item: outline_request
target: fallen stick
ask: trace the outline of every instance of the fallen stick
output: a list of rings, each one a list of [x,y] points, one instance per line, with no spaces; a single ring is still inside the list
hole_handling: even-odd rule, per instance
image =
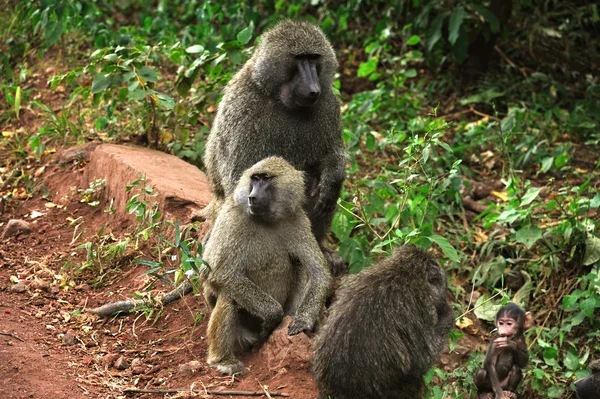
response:
[[[25,340],[11,333],[5,332],[0,332],[0,336],[1,335],[12,337],[22,342],[25,342]]]
[[[135,308],[139,306],[147,306],[154,307],[155,305],[151,301],[144,299],[133,298],[128,300],[109,303],[96,308],[86,310],[86,312],[98,315],[104,317],[108,317],[120,313],[128,313]],[[158,302],[163,305],[173,302],[192,292],[193,288],[192,283],[188,280],[186,280],[175,288],[161,297]]]
[[[186,392],[199,393],[203,393],[212,395],[233,396],[263,396],[267,392],[245,391],[219,391],[199,389],[145,389],[127,388],[123,390],[123,393],[138,393],[161,394],[166,394]],[[268,395],[273,396],[285,397],[289,397],[289,395],[285,393],[275,392],[268,392]]]

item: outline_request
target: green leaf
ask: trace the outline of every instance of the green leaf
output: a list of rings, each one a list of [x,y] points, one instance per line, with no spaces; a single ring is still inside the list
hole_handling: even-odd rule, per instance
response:
[[[409,69],[405,72],[405,76],[408,78],[413,78],[417,76],[417,72],[416,69],[412,68],[410,69]]]
[[[147,266],[153,267],[162,267],[162,264],[158,262],[148,260],[136,259],[135,258],[134,263],[135,263]]]
[[[114,53],[112,53],[104,56],[103,59],[106,60],[113,62],[117,62],[118,60],[118,55]]]
[[[427,32],[427,43],[426,47],[429,52],[441,38],[442,36],[442,27],[444,19],[446,18],[447,14],[441,14],[432,22]]]
[[[579,358],[576,351],[573,349],[569,349],[567,352],[566,356],[563,361],[564,365],[566,366],[568,370],[573,371],[577,370],[579,367]]]
[[[449,40],[450,44],[454,45],[459,37],[460,30],[463,20],[465,16],[465,11],[462,6],[454,9],[450,17],[449,28]]]
[[[539,188],[534,187],[529,189],[525,195],[524,195],[522,200],[520,206],[524,206],[529,204],[535,200],[538,196],[541,189]]]
[[[366,77],[368,76],[376,70],[378,63],[378,62],[377,58],[372,58],[365,62],[361,63],[358,70],[357,75],[359,77]]]
[[[554,162],[554,157],[545,157],[547,158],[543,158],[541,164],[541,173],[545,173],[550,170]]]
[[[170,110],[174,108],[175,104],[174,99],[169,96],[166,95],[161,93],[155,93],[153,96],[154,99],[160,107]]]
[[[420,37],[416,35],[413,35],[407,40],[407,44],[412,46],[413,45],[419,44],[421,41]]]
[[[583,261],[582,260],[583,265],[588,266],[592,265],[600,260],[600,238],[597,237],[590,234],[588,234],[585,245],[586,245],[585,249],[585,253]]]
[[[129,99],[139,101],[144,99],[146,95],[146,90],[139,88],[137,88],[129,92]]]
[[[599,208],[600,206],[600,193],[597,193],[590,202],[590,205],[588,205],[592,208]]]
[[[45,27],[44,35],[47,47],[49,47],[56,43],[62,34],[63,30],[63,26],[61,22],[51,21]]]
[[[20,107],[21,101],[21,90],[20,86],[17,86],[14,99],[14,110],[17,120],[19,120]]]
[[[438,235],[432,235],[425,238],[429,239],[432,242],[437,244],[441,249],[444,254],[452,261],[458,262],[459,260],[456,249],[450,244],[446,238]]]
[[[596,298],[594,297],[590,297],[581,302],[580,307],[582,313],[586,315],[589,319],[593,321],[594,319],[594,313],[596,305]]]
[[[138,70],[138,75],[146,81],[151,82],[155,82],[158,80],[156,72],[148,66],[144,66]]]
[[[502,120],[501,125],[501,130],[503,134],[505,134],[509,133],[513,130],[516,125],[516,120],[515,116],[511,112],[506,118]]]
[[[471,2],[470,6],[479,13],[490,26],[491,32],[495,33],[499,32],[500,28],[500,24],[497,18],[491,10],[482,4],[478,4],[474,2]]]
[[[236,38],[242,45],[246,45],[250,40],[252,38],[252,34],[254,29],[254,25],[252,22],[250,25],[238,33]]]
[[[496,304],[492,301],[485,295],[480,296],[476,302],[474,310],[474,314],[478,319],[492,322],[495,321],[495,317],[497,312],[500,308],[500,304]]]
[[[92,92],[93,94],[101,92],[108,88],[110,84],[110,81],[109,76],[111,75],[100,73],[94,77],[92,84]]]
[[[542,238],[542,230],[538,227],[534,225],[529,225],[519,230],[516,234],[516,240],[521,243],[523,243],[529,250],[536,241]]]
[[[199,45],[193,45],[185,49],[185,51],[189,54],[195,54],[199,53],[204,52],[204,47],[198,44]]]

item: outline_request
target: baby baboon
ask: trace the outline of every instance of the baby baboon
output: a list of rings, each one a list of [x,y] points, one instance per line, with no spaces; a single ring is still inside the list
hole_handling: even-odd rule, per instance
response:
[[[496,315],[496,325],[498,332],[493,337],[488,347],[486,357],[484,361],[484,367],[476,372],[473,379],[478,389],[479,397],[483,399],[503,399],[507,397],[516,397],[517,388],[523,377],[521,369],[527,366],[529,355],[523,332],[532,325],[532,316],[530,312],[526,312],[515,304],[509,303],[499,309]]]
[[[244,372],[244,365],[234,355],[265,339],[281,321],[285,314],[293,315],[294,319],[288,330],[289,335],[312,330],[323,309],[331,284],[331,278],[322,253],[311,231],[310,222],[302,207],[304,199],[304,177],[302,172],[295,169],[282,158],[270,157],[257,163],[244,172],[233,194],[225,200],[216,219],[204,251],[204,258],[211,268],[204,276],[204,294],[209,305],[212,309],[207,334],[209,343],[208,364],[223,373],[228,374]]]
[[[589,363],[592,370],[592,374],[588,376],[578,380],[574,383],[578,399],[596,399],[600,398],[600,360],[596,360]]]
[[[330,226],[345,174],[345,152],[342,134],[340,104],[332,91],[332,83],[337,66],[335,55],[330,43],[318,27],[304,22],[283,21],[264,34],[253,55],[227,85],[206,145],[205,163],[213,195],[208,213],[212,221],[218,215],[218,209],[225,199],[232,194],[243,171],[262,159],[271,156],[280,156],[306,174],[306,200],[305,207],[317,242],[321,245]],[[335,252],[322,248],[334,274],[341,273],[347,266]]]
[[[349,276],[336,294],[337,298],[331,307],[329,317],[317,335],[312,362],[312,370],[320,391],[320,398],[347,399],[415,399],[421,397],[424,385],[423,376],[436,362],[446,344],[448,335],[453,323],[453,312],[446,299],[447,285],[445,273],[441,268],[427,253],[414,247],[403,247],[398,249],[389,257],[356,275]]]

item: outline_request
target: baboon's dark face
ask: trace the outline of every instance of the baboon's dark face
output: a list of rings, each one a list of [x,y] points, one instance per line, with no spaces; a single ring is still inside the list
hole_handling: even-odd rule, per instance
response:
[[[319,79],[320,63],[320,55],[316,54],[303,54],[293,57],[291,72],[292,79],[288,83],[284,85],[281,94],[281,100],[288,108],[303,107],[312,107],[317,101],[321,92],[321,87]]]
[[[320,97],[331,91],[331,86],[337,67],[337,61],[331,45],[321,30],[315,26],[307,23],[287,21],[279,24],[271,30],[264,34],[249,64],[252,69],[252,79],[269,97],[279,100],[286,108],[294,110],[311,108],[317,104]]]
[[[250,183],[247,207],[249,215],[257,217],[266,217],[271,213],[270,208],[274,201],[274,193],[273,176],[266,174],[253,174],[250,179]]]
[[[591,375],[578,380],[574,383],[576,390],[578,399],[595,399],[600,398],[600,370],[598,370],[593,372]]]

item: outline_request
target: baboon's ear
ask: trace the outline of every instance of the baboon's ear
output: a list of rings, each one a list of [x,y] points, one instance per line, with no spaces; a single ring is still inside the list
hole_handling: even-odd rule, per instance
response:
[[[532,315],[529,311],[525,313],[524,324],[523,323],[524,329],[527,329],[531,327],[532,323]]]

